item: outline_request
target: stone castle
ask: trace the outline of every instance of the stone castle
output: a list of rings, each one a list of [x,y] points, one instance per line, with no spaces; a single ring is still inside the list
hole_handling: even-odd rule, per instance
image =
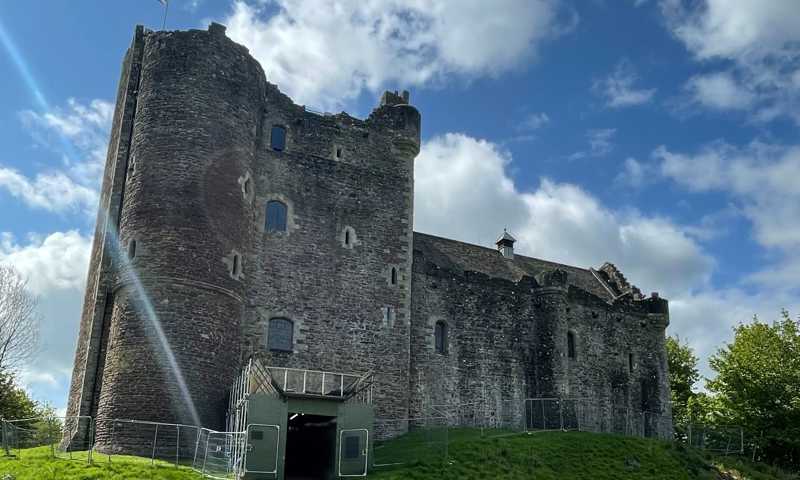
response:
[[[656,294],[645,298],[611,263],[592,270],[514,254],[514,237],[502,232],[495,250],[413,231],[414,161],[420,147],[421,117],[406,93],[386,92],[368,118],[316,113],[296,104],[271,83],[247,49],[226,37],[224,27],[213,23],[207,31],[154,32],[138,27],[124,59],[105,171],[67,413],[95,417],[99,444],[112,418],[188,423],[196,420],[208,428],[223,429],[231,386],[250,357],[264,365],[362,375],[369,372],[373,380],[372,408],[378,418],[413,418],[428,415],[430,405],[458,405],[482,400],[496,416],[510,404],[519,409],[526,398],[590,398],[606,405],[669,413],[665,334],[669,319],[667,301]],[[668,425],[653,435],[668,435]]]

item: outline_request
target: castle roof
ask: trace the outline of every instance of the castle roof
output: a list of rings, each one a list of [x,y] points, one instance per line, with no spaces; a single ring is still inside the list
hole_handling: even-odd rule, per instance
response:
[[[482,273],[491,277],[517,282],[524,276],[534,277],[543,272],[557,268],[566,272],[569,284],[586,291],[607,301],[613,300],[617,292],[609,291],[609,287],[601,278],[600,272],[520,255],[514,255],[513,259],[506,259],[494,249],[422,233],[414,231],[413,247],[428,261],[433,263],[440,268],[458,273],[462,273],[466,271]]]

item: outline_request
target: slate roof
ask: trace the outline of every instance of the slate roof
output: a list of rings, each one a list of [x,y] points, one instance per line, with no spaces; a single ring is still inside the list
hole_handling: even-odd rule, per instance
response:
[[[535,277],[541,272],[558,268],[566,272],[570,284],[610,302],[614,297],[590,269],[586,269],[515,254],[513,259],[506,259],[497,250],[418,232],[414,232],[413,247],[427,260],[441,268],[458,274],[467,271],[483,273],[491,277],[504,279],[517,282],[525,275]],[[415,254],[415,259],[419,256]]]

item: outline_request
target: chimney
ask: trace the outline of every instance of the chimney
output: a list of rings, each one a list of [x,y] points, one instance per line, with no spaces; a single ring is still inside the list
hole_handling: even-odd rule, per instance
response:
[[[512,236],[504,229],[503,233],[496,242],[497,247],[499,252],[507,259],[513,259],[514,255],[513,246],[516,241],[516,239]]]

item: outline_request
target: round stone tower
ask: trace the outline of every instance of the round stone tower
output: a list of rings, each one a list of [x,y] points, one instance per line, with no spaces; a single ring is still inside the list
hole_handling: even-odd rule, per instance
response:
[[[129,418],[223,428],[227,389],[238,371],[240,322],[244,308],[243,261],[250,242],[252,185],[248,173],[252,167],[266,84],[260,65],[247,54],[247,50],[224,36],[224,27],[212,23],[208,31],[166,32],[138,32],[123,68],[139,80],[120,87],[115,136],[118,143],[128,142],[127,154],[114,159],[125,164],[114,171],[119,178],[103,200],[111,206],[118,202],[118,235],[114,235],[115,209],[109,208],[107,233],[110,248],[119,245],[99,274],[99,289],[107,288],[107,298],[99,350],[91,414],[96,416],[98,447],[126,446],[120,431],[113,440],[111,418]]]

